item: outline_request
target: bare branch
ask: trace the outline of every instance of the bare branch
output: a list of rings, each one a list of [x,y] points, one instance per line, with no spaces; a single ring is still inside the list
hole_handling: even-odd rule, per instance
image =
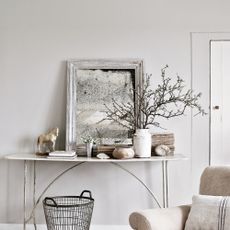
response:
[[[139,86],[130,93],[129,97],[132,98],[134,97],[136,102],[135,104],[130,102],[117,102],[112,98],[112,106],[105,105],[106,109],[106,113],[107,117],[105,119],[114,121],[120,125],[131,130],[135,130],[137,128],[145,128],[151,125],[160,127],[159,123],[154,120],[158,117],[162,117],[167,119],[180,116],[184,114],[187,108],[191,108],[197,110],[197,114],[206,115],[206,113],[199,103],[199,98],[201,97],[201,93],[196,94],[195,95],[191,89],[186,90],[185,83],[183,79],[177,76],[176,82],[172,83],[172,79],[166,76],[166,71],[168,67],[167,64],[161,71],[161,75],[162,83],[157,86],[156,89],[150,89],[150,78],[153,76],[150,74],[146,74],[145,83],[142,88]]]

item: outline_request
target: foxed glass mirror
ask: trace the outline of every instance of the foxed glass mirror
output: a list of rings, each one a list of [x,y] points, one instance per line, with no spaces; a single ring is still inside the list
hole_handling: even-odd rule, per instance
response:
[[[76,150],[76,147],[82,143],[81,137],[87,136],[91,136],[102,144],[114,144],[115,142],[120,140],[125,141],[129,138],[129,130],[114,122],[106,119],[106,106],[110,107],[114,101],[121,102],[126,102],[132,100],[135,102],[134,96],[130,96],[130,92],[142,83],[143,63],[141,59],[126,59],[112,60],[108,59],[90,60],[82,60],[76,59],[67,61],[67,75],[68,79],[67,84],[67,97],[66,150]]]

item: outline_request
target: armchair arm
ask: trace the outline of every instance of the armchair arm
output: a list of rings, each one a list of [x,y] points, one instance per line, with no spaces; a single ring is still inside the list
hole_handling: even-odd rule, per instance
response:
[[[175,207],[173,208],[155,209],[141,210],[143,211],[134,212],[130,215],[129,220],[131,227],[136,230],[183,230],[190,210],[190,206],[188,205],[184,205],[182,206]]]

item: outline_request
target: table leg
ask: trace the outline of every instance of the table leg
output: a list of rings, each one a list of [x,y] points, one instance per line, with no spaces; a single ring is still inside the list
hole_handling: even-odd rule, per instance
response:
[[[36,192],[36,161],[33,161],[33,208],[35,207],[36,203],[36,196],[35,198]],[[35,209],[34,208],[33,219],[34,229],[37,230],[36,219],[35,213]]]
[[[28,168],[28,163],[25,159],[24,162],[24,208],[23,206],[24,210],[24,217],[23,226],[23,230],[26,230],[26,210],[27,198],[27,194],[26,187],[27,189],[27,184],[28,180],[27,182]]]
[[[168,194],[168,162],[163,160],[162,163],[162,175],[163,179],[162,177],[163,185],[163,206],[164,208],[168,208],[168,199],[169,201]]]
[[[80,165],[86,163],[84,162],[80,162],[68,168],[62,172],[51,181],[44,190],[38,197],[36,201],[35,197],[36,193],[35,191],[36,185],[36,165],[35,167],[34,176],[34,184],[33,201],[33,207],[31,212],[28,218],[23,222],[25,222],[24,226],[25,225],[32,219],[34,220],[34,228],[37,229],[36,223],[35,220],[35,210],[37,206],[41,200],[43,196],[53,183],[57,180],[63,175],[74,168]],[[25,217],[26,219],[26,214]]]

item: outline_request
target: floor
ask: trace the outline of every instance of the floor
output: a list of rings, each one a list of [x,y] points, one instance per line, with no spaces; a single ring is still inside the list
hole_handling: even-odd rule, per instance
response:
[[[96,226],[91,226],[90,230],[130,230],[132,229],[128,226],[121,225],[117,226],[105,225],[94,225]],[[23,228],[23,226],[19,224],[0,224],[0,230],[22,230]],[[47,230],[46,226],[44,225],[38,225],[37,228],[37,230]],[[25,230],[34,230],[33,225],[28,225],[27,229]]]

